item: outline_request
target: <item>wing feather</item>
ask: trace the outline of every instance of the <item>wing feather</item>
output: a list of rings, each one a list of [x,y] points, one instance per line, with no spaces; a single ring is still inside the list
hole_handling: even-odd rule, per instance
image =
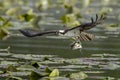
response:
[[[95,37],[95,35],[89,33],[83,32],[82,32],[78,35],[78,39],[81,41],[90,41],[94,39]]]

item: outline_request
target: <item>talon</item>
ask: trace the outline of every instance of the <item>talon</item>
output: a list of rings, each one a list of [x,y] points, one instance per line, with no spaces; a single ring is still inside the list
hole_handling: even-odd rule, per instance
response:
[[[94,23],[94,21],[92,17],[91,18],[92,23]]]
[[[98,19],[98,15],[96,13],[96,22]]]

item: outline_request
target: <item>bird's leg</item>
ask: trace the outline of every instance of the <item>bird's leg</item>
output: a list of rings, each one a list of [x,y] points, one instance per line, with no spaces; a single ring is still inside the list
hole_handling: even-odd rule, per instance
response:
[[[98,16],[96,13],[96,17],[95,22],[92,17],[91,19],[91,23],[96,25],[102,23],[102,22],[105,18],[104,15],[101,15],[101,17],[99,19]]]

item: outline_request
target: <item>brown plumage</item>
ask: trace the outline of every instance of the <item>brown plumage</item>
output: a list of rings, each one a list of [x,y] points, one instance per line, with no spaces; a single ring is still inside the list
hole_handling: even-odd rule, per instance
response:
[[[93,18],[91,18],[91,22],[89,23],[85,23],[75,27],[63,30],[64,31],[59,30],[55,30],[40,32],[35,32],[23,30],[19,30],[23,35],[27,37],[31,37],[42,36],[46,34],[63,34],[63,35],[72,30],[78,29],[80,32],[78,38],[79,39],[83,41],[88,41],[92,40],[95,36],[91,34],[85,32],[85,31],[90,29],[96,26],[97,25],[102,23],[105,18],[103,15],[99,18],[98,19],[98,15],[96,13],[96,17],[95,22]]]
[[[83,32],[80,33],[80,34],[76,36],[80,41],[90,41],[94,39],[95,37],[95,35],[89,33]]]

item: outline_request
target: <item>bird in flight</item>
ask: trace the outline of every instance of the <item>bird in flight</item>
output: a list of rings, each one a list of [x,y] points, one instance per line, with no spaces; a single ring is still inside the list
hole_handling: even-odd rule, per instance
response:
[[[42,36],[48,34],[53,34],[60,35],[58,34],[63,35],[64,35],[71,31],[77,32],[76,31],[76,29],[78,33],[73,37],[74,39],[74,41],[70,46],[72,50],[81,49],[82,48],[81,41],[90,41],[94,39],[96,37],[94,35],[86,32],[88,30],[94,27],[99,24],[100,24],[104,21],[106,17],[105,18],[102,14],[99,18],[97,14],[96,15],[96,16],[95,21],[91,16],[91,22],[82,24],[78,26],[72,27],[74,28],[69,28],[62,30],[53,30],[41,32],[30,31],[26,30],[19,30],[23,35],[27,37],[31,37]]]
[[[60,35],[58,34],[64,35],[70,31],[77,30],[79,30],[79,32],[77,36],[74,36],[77,38],[81,41],[88,41],[93,40],[95,36],[92,34],[85,32],[88,30],[94,27],[99,24],[101,24],[104,20],[105,18],[102,14],[99,18],[97,14],[96,13],[96,16],[95,21],[91,16],[91,22],[80,24],[82,25],[75,26],[75,27],[62,30],[53,30],[41,32],[37,32],[26,30],[19,30],[23,35],[27,37],[31,37],[42,36],[48,34],[53,34]],[[73,47],[75,43],[76,45],[76,41],[74,44],[72,44]]]

